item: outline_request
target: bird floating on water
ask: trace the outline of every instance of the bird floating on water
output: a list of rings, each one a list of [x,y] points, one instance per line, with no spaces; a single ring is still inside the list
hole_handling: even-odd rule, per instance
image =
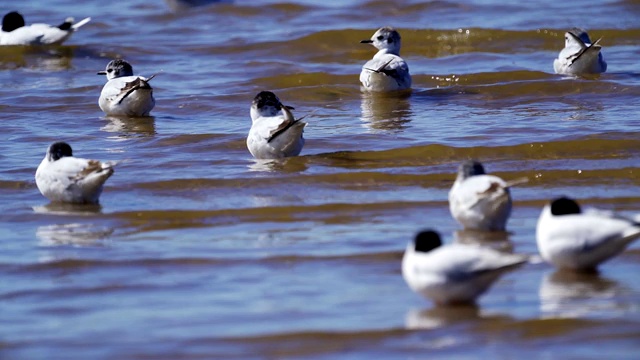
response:
[[[3,18],[0,34],[0,45],[59,45],[69,39],[74,32],[82,26],[89,22],[92,18],[88,17],[76,23],[72,17],[67,18],[62,24],[55,26],[42,23],[37,23],[26,26],[23,16],[17,11],[8,12]]]
[[[299,155],[304,145],[305,141],[303,135],[303,131],[307,123],[301,121],[302,118],[296,120],[290,110],[295,108],[283,105],[275,94],[269,91],[262,91],[255,96],[250,109],[250,114],[252,121],[252,125],[247,138],[247,146],[251,154],[258,159],[276,159],[295,156]]]
[[[544,207],[538,220],[536,231],[536,236],[539,253],[544,260],[559,268],[581,271],[594,271],[599,264],[623,252],[629,244],[640,237],[640,223],[638,219],[628,219],[610,212],[594,209],[590,209],[583,211],[575,200],[565,197],[560,197],[552,201]]]
[[[599,74],[605,72],[607,68],[607,64],[605,61],[601,52],[601,45],[599,45],[601,38],[592,43],[587,32],[579,28],[574,28],[565,33],[565,46],[560,52],[558,58],[554,60],[554,71],[559,74],[578,76],[593,74]]]
[[[379,92],[410,89],[412,81],[408,66],[404,59],[400,57],[401,39],[400,34],[394,28],[388,27],[382,27],[374,33],[371,39],[361,41],[361,43],[371,44],[379,50],[372,59],[365,63],[360,74],[360,80],[365,90]]]
[[[507,182],[497,176],[486,174],[484,167],[479,161],[469,160],[461,164],[455,181],[449,193],[449,208],[454,219],[466,229],[479,230],[504,231],[512,209],[512,201],[509,187],[529,181],[525,177]]]
[[[402,271],[403,277],[408,285],[414,292],[418,293],[440,305],[472,303],[482,294],[503,274],[520,266],[528,261],[528,255],[512,254],[500,252],[487,247],[459,244],[443,245],[439,234],[431,229],[419,232],[414,240],[407,245],[402,262]]]
[[[98,75],[106,75],[107,81],[101,92],[99,100],[99,105],[102,111],[111,116],[148,116],[150,112],[155,106],[155,100],[153,96],[153,89],[149,83],[156,75],[153,75],[148,78],[140,76],[134,76],[131,64],[122,59],[116,59],[109,62],[104,71],[97,72]]]
[[[57,202],[87,204],[97,204],[105,182],[114,172],[115,162],[104,162],[74,157],[71,146],[64,142],[57,142],[50,145],[43,160],[38,167],[35,176],[36,184],[40,192],[52,202]]]

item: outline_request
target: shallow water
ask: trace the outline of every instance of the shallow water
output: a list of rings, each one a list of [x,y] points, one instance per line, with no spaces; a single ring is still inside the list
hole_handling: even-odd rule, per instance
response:
[[[19,8],[29,22],[59,23],[67,16],[94,18],[62,47],[51,49],[0,48],[0,116],[6,140],[0,142],[0,278],[0,358],[413,358],[442,357],[633,358],[640,348],[640,284],[634,279],[640,262],[639,244],[604,265],[596,276],[561,273],[544,264],[527,265],[503,277],[473,308],[437,308],[410,291],[400,276],[400,260],[406,243],[420,228],[435,227],[450,241],[474,242],[522,253],[536,254],[535,226],[541,207],[552,197],[565,193],[591,205],[630,215],[640,212],[640,116],[639,29],[640,2],[612,1],[584,6],[578,1],[542,1],[504,5],[499,1],[380,2],[254,1],[175,8],[164,2],[143,1],[84,3],[60,0],[30,2]],[[508,234],[481,235],[461,232],[448,213],[447,194],[460,161],[472,157],[482,160],[489,171],[510,180],[526,176],[531,182],[513,189],[514,207]],[[68,140],[77,156],[123,161],[106,185],[99,207],[50,205],[38,192],[32,177],[50,142]],[[272,90],[300,116],[309,115],[302,155],[282,163],[254,162],[245,146],[251,99],[259,90]],[[403,52],[413,75],[414,91],[404,98],[361,94],[357,78],[362,64],[375,53],[372,47],[358,43],[384,24],[398,27],[403,38]],[[160,73],[153,81],[157,103],[151,118],[125,119],[104,117],[96,102],[105,78],[94,75],[116,56],[127,58],[141,75]],[[552,62],[563,45],[563,32],[576,24],[588,28],[593,39],[601,36],[609,71],[595,79],[572,79],[553,74]]]

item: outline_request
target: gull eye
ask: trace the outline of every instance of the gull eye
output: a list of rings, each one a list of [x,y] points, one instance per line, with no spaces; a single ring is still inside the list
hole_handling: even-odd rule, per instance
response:
[[[113,72],[113,69],[109,69],[108,68],[107,73],[109,73]]]
[[[384,38],[385,37],[381,35],[377,37],[377,40],[383,40]]]

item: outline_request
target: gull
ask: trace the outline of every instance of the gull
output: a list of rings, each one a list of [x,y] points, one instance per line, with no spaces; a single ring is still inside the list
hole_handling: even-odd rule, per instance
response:
[[[104,162],[74,157],[71,146],[64,142],[57,142],[50,145],[43,160],[38,167],[35,176],[36,184],[40,192],[52,202],[59,202],[85,204],[97,204],[105,182],[114,172],[115,162]]]
[[[147,78],[140,76],[134,76],[132,66],[126,60],[120,59],[116,59],[109,62],[105,70],[97,72],[98,75],[106,75],[107,81],[101,92],[99,100],[99,105],[102,111],[111,116],[148,116],[155,105],[155,100],[153,96],[153,90],[149,83],[157,74],[155,74]]]
[[[379,50],[372,59],[365,63],[360,74],[360,80],[364,88],[369,91],[379,92],[410,89],[412,82],[408,66],[404,60],[399,55],[401,44],[401,38],[398,32],[394,29],[390,27],[382,27],[368,40],[362,40],[361,43],[366,43],[371,44]]]
[[[607,64],[603,58],[599,42],[601,38],[592,43],[587,32],[579,28],[574,28],[565,33],[565,47],[560,52],[558,58],[554,60],[554,71],[559,74],[578,76],[588,74],[597,74],[605,72],[607,68]]]
[[[90,21],[90,16],[76,23],[72,17],[67,18],[62,24],[55,26],[41,23],[37,23],[27,26],[22,15],[15,11],[7,13],[3,18],[2,25],[2,30],[0,33],[0,45],[60,45],[69,38],[79,28]]]
[[[575,200],[565,197],[555,199],[544,207],[537,223],[536,236],[539,253],[544,260],[558,268],[580,271],[594,271],[599,264],[623,252],[629,244],[640,237],[640,224],[637,219],[628,219],[609,212],[594,209],[583,211]]]
[[[250,109],[250,113],[252,121],[252,125],[247,138],[247,146],[251,154],[258,159],[277,159],[299,155],[304,145],[303,131],[307,123],[301,121],[302,118],[296,120],[290,111],[293,107],[283,105],[275,94],[269,91],[262,91],[255,96]]]
[[[504,231],[511,212],[512,202],[509,187],[529,181],[525,177],[508,182],[496,176],[486,174],[483,166],[480,162],[473,160],[467,160],[460,165],[457,177],[449,193],[449,208],[454,219],[466,229],[479,230]]]
[[[486,247],[458,244],[454,244],[443,246],[439,234],[431,229],[419,232],[413,242],[408,243],[402,262],[402,270],[403,278],[411,289],[416,292],[440,305],[472,303],[482,294],[504,273],[514,269],[528,261],[528,256],[524,255],[503,253]]]

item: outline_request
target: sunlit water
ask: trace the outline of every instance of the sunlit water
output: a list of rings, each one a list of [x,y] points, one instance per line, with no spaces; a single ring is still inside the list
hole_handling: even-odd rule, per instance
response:
[[[417,230],[434,226],[449,241],[478,242],[505,250],[536,254],[535,225],[542,206],[551,198],[565,193],[592,205],[630,215],[640,212],[640,110],[639,38],[640,2],[614,1],[587,5],[577,1],[500,2],[496,1],[379,2],[259,1],[205,5],[212,1],[84,2],[57,0],[19,4],[27,22],[59,23],[67,16],[94,18],[62,47],[51,49],[0,48],[0,119],[4,136],[0,144],[0,279],[0,358],[428,358],[433,356],[463,358],[580,358],[589,357],[634,358],[640,347],[640,285],[636,279],[640,257],[639,244],[602,266],[599,275],[565,274],[545,264],[527,265],[502,278],[473,308],[437,308],[408,289],[399,274],[402,250]],[[514,207],[508,234],[483,236],[461,232],[448,213],[447,195],[459,163],[468,157],[482,160],[489,171],[508,179],[528,176],[530,183],[513,189]],[[69,141],[77,156],[122,161],[105,187],[99,208],[51,205],[39,193],[32,177],[49,144],[58,140]],[[251,100],[259,90],[271,90],[308,120],[302,156],[282,163],[254,162],[245,146]],[[382,25],[396,25],[403,38],[403,53],[413,75],[414,90],[408,97],[371,96],[360,93],[359,68],[376,50],[360,43]],[[151,118],[124,119],[104,117],[96,102],[105,77],[94,75],[113,57],[125,57],[141,75],[160,73],[153,81],[157,103]],[[572,79],[553,74],[552,62],[563,45],[563,32],[576,25],[587,28],[602,44],[609,71],[596,79]]]

